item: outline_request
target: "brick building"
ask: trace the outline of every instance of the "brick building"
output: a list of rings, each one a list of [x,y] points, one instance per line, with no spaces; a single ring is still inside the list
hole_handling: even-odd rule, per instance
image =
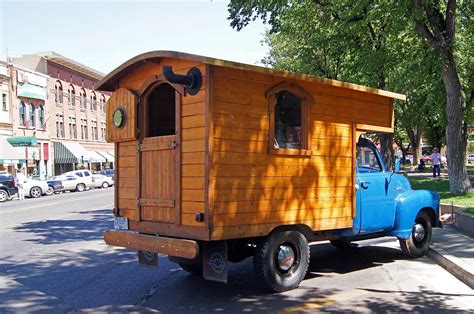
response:
[[[25,152],[27,158],[28,174],[38,173],[41,177],[56,175],[68,171],[84,167],[95,170],[113,167],[113,145],[105,142],[105,104],[109,95],[94,90],[94,84],[103,77],[103,74],[82,64],[53,52],[29,54],[13,59],[10,66],[11,72],[11,103],[13,131],[13,137],[9,140],[13,146],[24,146]]]

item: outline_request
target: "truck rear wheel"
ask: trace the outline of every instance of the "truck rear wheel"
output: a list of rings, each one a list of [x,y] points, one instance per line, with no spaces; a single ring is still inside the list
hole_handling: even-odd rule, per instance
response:
[[[309,265],[309,248],[308,241],[302,233],[292,230],[278,231],[270,235],[261,243],[257,246],[254,258],[254,266],[256,274],[259,280],[264,283],[267,288],[276,292],[281,292],[291,290],[297,288],[305,276]]]
[[[399,239],[401,249],[403,253],[411,257],[415,258],[420,257],[426,254],[428,250],[431,239],[432,233],[432,228],[431,221],[429,215],[423,211],[418,214],[416,218],[409,239]]]

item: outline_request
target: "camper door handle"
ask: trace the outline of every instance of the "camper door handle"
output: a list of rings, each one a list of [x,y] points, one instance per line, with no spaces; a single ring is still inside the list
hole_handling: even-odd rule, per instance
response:
[[[371,183],[370,182],[364,181],[360,181],[360,184],[363,189],[367,189],[369,186],[367,186]]]

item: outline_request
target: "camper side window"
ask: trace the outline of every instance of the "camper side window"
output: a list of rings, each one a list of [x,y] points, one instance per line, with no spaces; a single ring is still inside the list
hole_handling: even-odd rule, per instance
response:
[[[301,87],[294,83],[281,83],[267,91],[266,96],[269,100],[270,109],[269,152],[274,154],[311,156],[311,143],[309,111],[312,101],[312,97]]]
[[[274,133],[274,148],[278,148],[301,149],[302,147],[301,143],[302,137],[301,114],[301,101],[298,97],[287,91],[281,91],[276,96],[275,114]]]

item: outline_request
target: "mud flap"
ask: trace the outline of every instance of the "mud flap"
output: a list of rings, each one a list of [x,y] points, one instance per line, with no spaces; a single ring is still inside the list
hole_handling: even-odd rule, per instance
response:
[[[203,242],[203,262],[203,277],[207,280],[216,281],[220,282],[227,283],[228,272],[227,257],[227,241],[210,241],[208,242]]]
[[[139,265],[141,266],[153,268],[158,268],[158,254],[156,253],[144,251],[138,251],[138,257]]]

